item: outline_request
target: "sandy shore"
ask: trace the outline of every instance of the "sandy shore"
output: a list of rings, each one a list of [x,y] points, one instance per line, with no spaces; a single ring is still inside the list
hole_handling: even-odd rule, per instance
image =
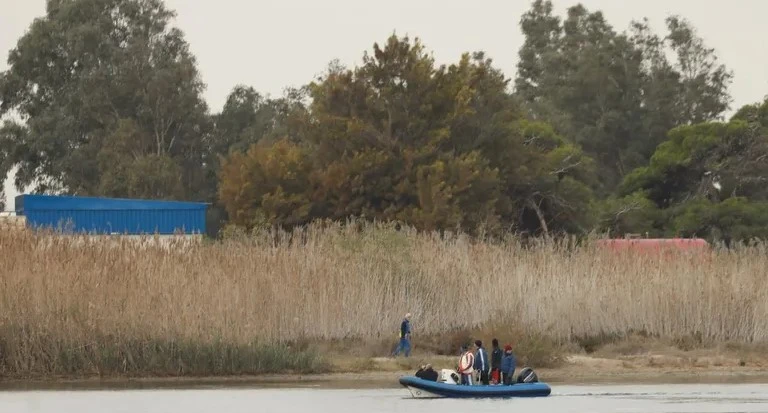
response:
[[[414,356],[410,358],[361,358],[336,356],[332,361],[332,372],[321,374],[280,374],[256,376],[207,377],[157,377],[135,378],[121,377],[99,378],[49,378],[29,380],[0,380],[0,390],[58,389],[157,388],[244,387],[302,387],[325,388],[399,388],[397,378],[403,375],[412,375],[417,364],[429,362],[436,368],[451,368],[455,358],[440,356]],[[762,358],[752,357],[747,360],[743,357],[724,355],[709,355],[706,351],[680,354],[648,354],[628,356],[573,355],[567,356],[565,362],[554,368],[535,368],[540,380],[555,385],[594,384],[726,383],[768,383],[768,365]]]

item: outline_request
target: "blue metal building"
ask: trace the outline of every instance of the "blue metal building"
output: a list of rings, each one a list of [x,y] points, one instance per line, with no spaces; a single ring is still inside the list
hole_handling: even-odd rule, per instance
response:
[[[206,230],[206,217],[208,203],[84,197],[23,194],[15,197],[16,215],[25,217],[27,227],[38,229],[49,229],[70,233],[83,233],[103,235],[112,234],[138,235],[143,234],[204,234]]]

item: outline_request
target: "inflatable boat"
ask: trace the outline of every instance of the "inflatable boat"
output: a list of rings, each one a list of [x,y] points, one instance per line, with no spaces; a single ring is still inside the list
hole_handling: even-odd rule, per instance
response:
[[[550,395],[551,389],[549,385],[541,382],[517,383],[510,385],[461,385],[450,379],[450,376],[456,377],[454,372],[444,372],[438,381],[425,380],[414,376],[404,376],[399,379],[399,383],[409,390],[413,398],[503,398],[526,397],[545,397]]]

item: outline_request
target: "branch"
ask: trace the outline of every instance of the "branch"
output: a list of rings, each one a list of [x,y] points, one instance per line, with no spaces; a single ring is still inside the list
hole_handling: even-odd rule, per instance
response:
[[[570,170],[577,167],[582,164],[582,160],[579,161],[571,164],[560,168],[551,172],[550,171],[550,175],[557,175],[565,173]],[[567,157],[562,161],[563,163],[567,161],[571,158],[572,158],[572,155],[570,155]]]
[[[626,205],[620,210],[615,214],[615,220],[619,219],[621,215],[623,215],[632,211],[641,209],[640,206],[639,202],[635,201],[628,205]]]
[[[575,210],[574,206],[570,203],[564,199],[552,192],[548,192],[546,193],[541,195],[548,198],[555,203],[560,206],[566,209],[573,210],[571,211]]]
[[[525,140],[524,141],[524,145],[528,145],[532,144],[535,140],[539,139],[539,136],[533,136],[529,138]]]

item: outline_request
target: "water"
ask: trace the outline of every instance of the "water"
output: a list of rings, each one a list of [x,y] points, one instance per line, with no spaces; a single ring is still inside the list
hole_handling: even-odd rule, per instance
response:
[[[677,385],[629,385],[553,386],[552,396],[545,398],[497,400],[470,400],[448,399],[419,400],[410,398],[407,390],[399,388],[371,389],[314,388],[310,386],[299,388],[218,388],[214,387],[186,389],[7,391],[0,392],[0,413],[58,413],[62,412],[91,413],[117,412],[122,413],[253,413],[289,412],[338,413],[348,412],[361,413],[436,413],[481,411],[485,413],[502,412],[529,412],[598,413],[617,412],[646,413],[727,412],[768,412],[768,385],[750,384],[725,384]]]

